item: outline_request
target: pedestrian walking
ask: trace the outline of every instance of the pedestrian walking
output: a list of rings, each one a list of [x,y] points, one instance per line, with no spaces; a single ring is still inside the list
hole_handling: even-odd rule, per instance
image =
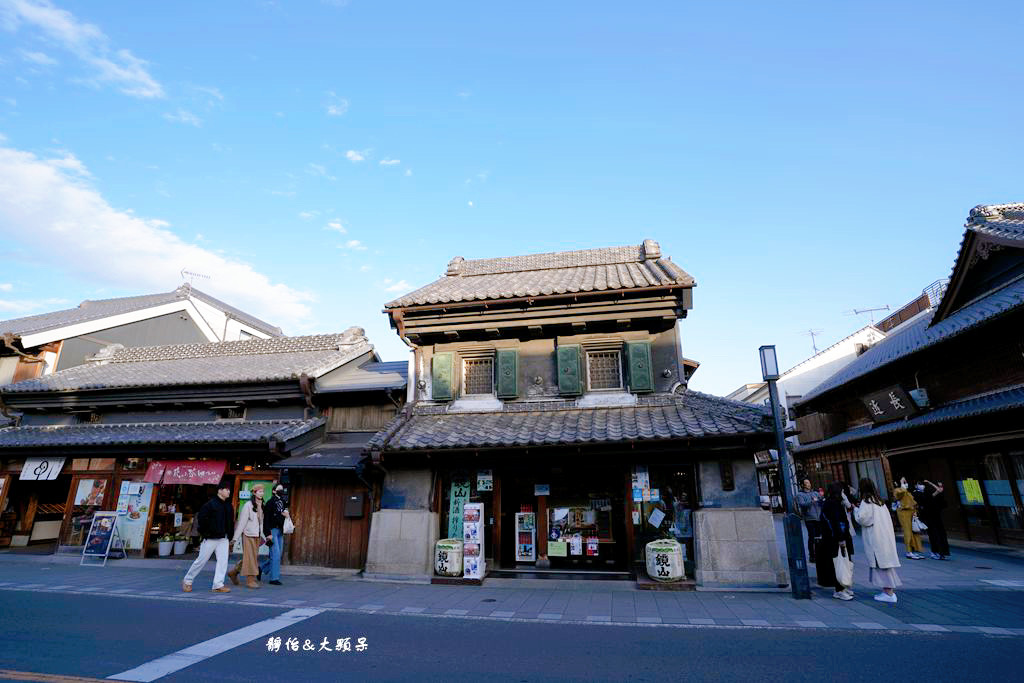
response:
[[[901,478],[898,484],[894,482],[894,499],[898,504],[897,514],[903,534],[904,542],[906,549],[905,557],[916,560],[924,559],[922,543],[920,537],[913,529],[913,518],[917,514],[918,506],[905,478]]]
[[[942,512],[946,506],[944,494],[944,488],[941,482],[936,484],[924,479],[921,484],[922,490],[922,518],[928,527],[927,531],[932,559],[949,560],[950,550],[947,533],[942,516]]]
[[[853,551],[853,542],[850,530],[850,525],[844,505],[843,482],[833,482],[828,488],[821,512],[820,523],[821,540],[818,546],[819,585],[826,585],[834,588],[833,598],[843,600],[852,600],[854,596],[852,589],[852,577],[843,577],[849,580],[848,584],[839,578],[834,561],[842,555],[852,563]],[[830,584],[822,584],[822,571],[830,578]]]
[[[250,499],[243,505],[234,534],[234,542],[242,541],[243,558],[227,574],[235,585],[239,585],[238,575],[246,576],[246,587],[252,589],[261,588],[258,577],[260,571],[258,555],[260,546],[264,543],[263,528],[264,517],[263,504],[264,488],[262,484],[257,484],[252,488]]]
[[[290,516],[284,498],[284,486],[278,483],[274,486],[272,498],[265,504],[263,530],[266,542],[269,547],[269,555],[260,561],[260,571],[269,577],[268,583],[272,585],[282,585],[280,580],[281,572],[281,561],[284,539],[283,530],[285,519]]]
[[[816,548],[817,540],[820,535],[820,514],[822,502],[822,496],[816,491],[812,490],[810,479],[805,479],[802,483],[802,490],[797,493],[796,501],[804,520],[808,535],[808,551],[809,561],[813,563],[816,559]]]
[[[230,589],[223,584],[230,554],[229,539],[233,536],[234,526],[234,511],[229,501],[233,485],[226,479],[219,484],[215,497],[203,505],[197,514],[199,535],[202,539],[198,557],[186,573],[182,583],[183,592],[191,592],[193,581],[209,560],[212,554],[216,556],[216,565],[212,588],[214,592],[230,593]]]
[[[890,513],[883,504],[874,483],[871,479],[865,478],[859,481],[860,502],[855,511],[855,518],[861,526],[866,561],[869,568],[869,582],[876,587],[882,588],[882,592],[874,596],[875,600],[890,603],[897,603],[897,598],[894,589],[902,584],[895,570],[900,565]]]

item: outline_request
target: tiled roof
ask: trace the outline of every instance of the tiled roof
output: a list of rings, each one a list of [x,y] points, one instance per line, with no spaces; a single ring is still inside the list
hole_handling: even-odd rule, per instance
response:
[[[187,344],[152,347],[122,348],[104,357],[103,361],[89,363],[35,379],[26,380],[0,388],[1,393],[88,390],[183,385],[246,383],[266,381],[282,381],[297,378],[304,373],[314,378],[373,350],[360,328],[351,328],[347,333],[298,337],[283,337],[203,344]]]
[[[408,361],[382,362],[370,361],[358,367],[346,366],[327,377],[323,377],[317,381],[316,391],[325,393],[393,389],[403,389],[408,384]]]
[[[906,419],[876,426],[867,425],[854,428],[825,440],[797,447],[797,453],[809,452],[836,445],[892,433],[938,424],[944,422],[1015,409],[1024,408],[1024,386],[1017,386],[1009,389],[948,403],[922,414]]]
[[[948,340],[1020,307],[1024,302],[1024,278],[1012,282],[1000,289],[969,304],[933,326],[929,326],[933,313],[922,314],[921,318],[895,330],[848,365],[806,394],[800,402],[801,405],[852,380],[859,378],[888,364]]]
[[[281,329],[246,313],[196,289],[184,285],[170,292],[146,295],[99,300],[85,300],[76,308],[51,312],[4,321],[0,321],[0,334],[8,332],[20,336],[53,330],[72,325],[137,311],[183,300],[191,296],[226,312],[232,317],[272,336],[279,336],[283,334]]]
[[[463,301],[486,300],[608,290],[619,290],[657,286],[695,286],[693,278],[661,253],[658,244],[652,240],[646,240],[642,245],[592,249],[487,259],[467,260],[457,257],[450,262],[446,275],[434,282],[386,304],[387,308]]]
[[[283,420],[159,423],[101,424],[82,424],[59,426],[21,426],[0,429],[0,449],[18,448],[123,445],[247,443],[267,442],[271,437],[286,442],[326,424],[323,417],[306,420]]]
[[[688,391],[680,395],[645,396],[637,406],[624,407],[577,408],[572,401],[554,401],[542,404],[507,403],[503,410],[494,412],[446,413],[443,406],[419,405],[398,417],[370,441],[369,449],[384,451],[428,450],[463,448],[491,448],[665,440],[670,439],[716,437],[750,434],[768,435],[772,432],[769,413],[760,407]]]
[[[1024,241],[1024,203],[1011,203],[999,205],[980,205],[971,210],[966,227],[977,233],[1003,240]]]
[[[272,466],[276,468],[326,469],[337,470],[342,469],[354,471],[365,458],[364,450],[367,443],[374,434],[363,432],[328,434],[327,440],[300,455],[295,456],[276,462]]]

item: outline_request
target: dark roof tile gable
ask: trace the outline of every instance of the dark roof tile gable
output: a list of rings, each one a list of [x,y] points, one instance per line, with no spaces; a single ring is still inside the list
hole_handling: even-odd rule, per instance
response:
[[[446,274],[436,281],[386,304],[386,308],[391,308],[463,301],[490,300],[594,291],[619,290],[659,286],[693,287],[696,283],[692,277],[668,258],[661,255],[660,247],[652,240],[645,240],[642,245],[591,249],[507,257],[470,260],[457,257],[450,262]]]

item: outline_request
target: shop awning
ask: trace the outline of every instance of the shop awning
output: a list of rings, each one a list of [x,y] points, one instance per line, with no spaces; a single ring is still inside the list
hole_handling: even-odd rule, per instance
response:
[[[329,436],[329,440],[300,455],[287,458],[272,464],[274,468],[306,469],[356,470],[365,458],[364,451],[366,444],[374,433],[366,432],[355,433],[333,434]]]
[[[227,461],[155,461],[150,463],[143,481],[151,483],[200,485],[207,484],[217,484],[223,476],[227,465]]]

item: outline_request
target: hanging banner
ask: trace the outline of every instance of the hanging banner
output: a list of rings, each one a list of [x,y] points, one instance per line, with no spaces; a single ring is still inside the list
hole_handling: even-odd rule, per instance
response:
[[[450,498],[448,538],[462,538],[463,530],[463,509],[466,502],[468,501],[470,493],[470,483],[468,479],[465,475],[454,475],[450,487]]]
[[[63,467],[65,461],[65,457],[34,457],[27,458],[19,476],[19,480],[55,480]]]
[[[198,485],[219,483],[226,469],[227,461],[200,461],[155,461],[150,463],[144,478],[144,482],[170,484],[185,484]]]

